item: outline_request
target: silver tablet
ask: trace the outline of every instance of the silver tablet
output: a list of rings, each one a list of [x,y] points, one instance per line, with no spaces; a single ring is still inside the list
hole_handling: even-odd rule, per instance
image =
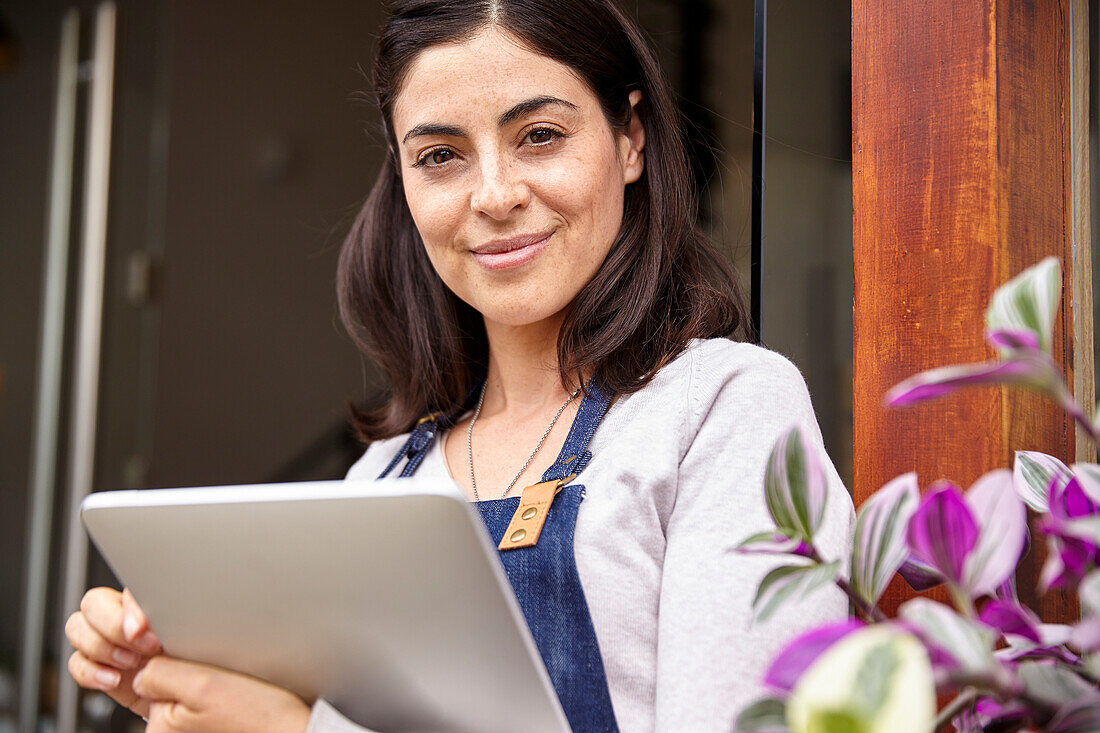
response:
[[[412,478],[380,481],[341,481],[94,493],[83,502],[82,519],[92,539],[122,583],[131,589],[169,655],[241,671],[289,689],[309,701],[322,696],[358,724],[380,731],[566,731],[570,730],[505,574],[479,516],[454,487]]]

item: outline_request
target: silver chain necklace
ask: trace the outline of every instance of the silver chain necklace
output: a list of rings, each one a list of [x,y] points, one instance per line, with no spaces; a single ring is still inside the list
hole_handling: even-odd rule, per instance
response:
[[[579,386],[561,406],[542,435],[537,444],[519,471],[513,478],[501,495],[501,499],[506,497],[538,453],[558,420],[566,408],[577,396],[582,391]],[[476,484],[472,447],[472,431],[481,411],[487,388],[487,380],[482,389],[476,408],[467,431],[467,450],[471,484],[475,501],[480,501]]]

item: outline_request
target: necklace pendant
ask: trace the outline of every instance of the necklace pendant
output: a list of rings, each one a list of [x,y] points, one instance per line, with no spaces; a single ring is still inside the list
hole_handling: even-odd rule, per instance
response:
[[[537,542],[554,499],[563,486],[571,481],[576,476],[573,474],[561,479],[534,484],[523,489],[518,506],[498,546],[499,550],[504,551],[534,546]]]

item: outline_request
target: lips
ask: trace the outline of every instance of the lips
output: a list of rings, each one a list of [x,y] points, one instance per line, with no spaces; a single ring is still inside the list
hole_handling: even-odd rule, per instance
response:
[[[474,248],[471,251],[477,262],[488,269],[495,270],[521,266],[534,259],[549,243],[554,233],[552,229],[551,231],[522,235],[505,239],[494,240]]]

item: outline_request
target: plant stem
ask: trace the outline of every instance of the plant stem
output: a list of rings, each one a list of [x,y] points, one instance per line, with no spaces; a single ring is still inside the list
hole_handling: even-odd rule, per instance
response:
[[[880,623],[888,620],[887,616],[873,604],[869,603],[858,594],[843,576],[838,575],[835,581],[836,585],[848,596],[858,612],[868,623]],[[808,558],[820,564],[825,564],[815,547],[810,547]]]
[[[933,725],[933,731],[937,731],[943,726],[947,724],[963,710],[975,702],[981,693],[975,688],[968,688],[962,692],[943,709],[939,713]]]
[[[859,613],[863,616],[866,621],[874,623],[884,622],[888,620],[887,616],[874,605],[867,603],[850,585],[843,577],[838,576],[835,581],[836,585],[847,595],[854,605]]]

